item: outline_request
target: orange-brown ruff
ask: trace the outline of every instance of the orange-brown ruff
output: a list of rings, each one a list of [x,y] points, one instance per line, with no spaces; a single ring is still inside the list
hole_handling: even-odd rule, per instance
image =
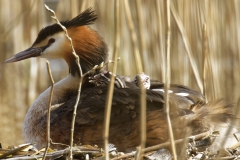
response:
[[[54,58],[63,58],[68,63],[69,69],[69,76],[55,84],[51,110],[51,139],[55,142],[69,144],[70,138],[70,129],[72,118],[73,108],[76,98],[79,80],[79,72],[74,59],[69,43],[62,30],[57,24],[53,24],[42,29],[33,45],[28,49],[15,55],[6,61],[6,63],[13,62],[33,57]],[[183,138],[188,127],[194,135],[202,132],[216,129],[219,125],[226,124],[231,117],[231,105],[226,104],[220,100],[206,104],[203,96],[199,93],[184,86],[178,85],[171,85],[170,101],[172,121],[175,135],[175,138]],[[110,131],[109,142],[114,143],[120,152],[130,148],[135,148],[139,143],[139,108],[140,106],[139,101],[140,91],[139,87],[130,82],[126,82],[128,87],[124,88],[115,87],[114,91],[111,116]],[[85,79],[77,111],[75,129],[74,142],[77,143],[103,146],[102,134],[105,103],[108,85],[94,86]],[[84,74],[94,66],[98,65],[107,60],[107,46],[99,34],[95,31],[87,26],[95,21],[96,16],[91,9],[88,9],[72,20],[61,22],[67,29],[69,34],[73,41],[74,48],[79,56],[82,69]],[[146,146],[152,146],[167,141],[169,137],[168,134],[167,123],[165,118],[163,84],[158,81],[151,80],[151,88],[146,90],[147,108],[147,137]],[[24,123],[23,132],[26,142],[35,143],[38,148],[46,146],[46,115],[50,90],[48,87],[35,101],[29,109],[25,118]]]

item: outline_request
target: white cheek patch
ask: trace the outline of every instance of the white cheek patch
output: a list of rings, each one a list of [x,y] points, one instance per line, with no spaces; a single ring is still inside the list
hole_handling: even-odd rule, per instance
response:
[[[62,57],[62,53],[61,44],[62,44],[61,40],[58,40],[56,41],[43,51],[43,56],[46,58],[60,58]]]
[[[61,33],[58,33],[54,35],[50,36],[43,42],[40,43],[44,43],[46,46],[50,38],[56,39],[55,40],[55,42],[54,42],[47,47],[41,54],[41,58],[45,58],[49,59],[56,58],[61,58],[63,57],[63,53],[64,51],[62,47],[66,45],[63,44],[66,42],[66,38],[63,32],[59,32]],[[44,46],[43,44],[42,46]]]

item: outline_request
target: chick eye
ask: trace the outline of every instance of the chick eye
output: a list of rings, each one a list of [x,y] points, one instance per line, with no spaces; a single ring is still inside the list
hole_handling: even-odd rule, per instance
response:
[[[48,44],[51,44],[55,42],[55,39],[54,38],[50,38],[48,42]]]

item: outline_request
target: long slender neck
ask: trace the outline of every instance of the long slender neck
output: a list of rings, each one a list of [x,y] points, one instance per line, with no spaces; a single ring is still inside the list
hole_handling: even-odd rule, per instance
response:
[[[84,59],[80,57],[80,64],[82,71],[83,74],[87,72],[92,69],[95,65],[99,65],[103,62],[106,62],[105,58],[99,57],[99,60],[93,59],[97,57],[93,57],[91,60],[87,61]],[[69,68],[69,73],[73,76],[77,76],[79,77],[80,75],[79,68],[76,62],[76,58],[73,56],[70,58],[69,58],[66,60],[68,64]],[[96,61],[94,64],[94,60]]]
[[[54,91],[52,101],[52,105],[54,105],[60,103],[65,102],[64,99],[66,100],[67,99],[63,98],[65,95],[69,95],[70,94],[66,92],[73,92],[77,91],[77,90],[79,83],[79,78],[77,77],[71,76],[73,75],[68,75],[67,77],[58,82],[54,85]],[[37,107],[34,109],[42,109],[44,110],[48,108],[48,102],[50,94],[51,87],[50,87],[44,91],[35,101],[32,106],[33,106]],[[42,107],[39,107],[40,106]]]
[[[45,128],[46,124],[45,123],[49,100],[50,94],[50,88],[49,88],[43,92],[34,102],[29,109],[26,115],[24,122],[23,129],[23,133],[24,137],[27,142],[45,142]],[[77,93],[77,89],[79,84],[79,78],[69,75],[69,76],[56,83],[54,86],[54,90],[52,100],[51,110],[53,110],[57,108],[62,104],[66,102],[72,97],[73,97],[78,94]],[[50,115],[53,116],[55,115]],[[38,126],[37,128],[35,127]]]

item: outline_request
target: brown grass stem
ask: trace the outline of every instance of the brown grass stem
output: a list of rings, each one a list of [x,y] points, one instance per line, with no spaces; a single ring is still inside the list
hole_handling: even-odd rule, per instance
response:
[[[167,11],[167,38],[166,43],[167,41],[167,45],[166,68],[166,76],[164,88],[165,98],[164,97],[165,104],[166,114],[168,126],[169,135],[171,144],[171,148],[174,160],[177,160],[176,147],[175,148],[174,136],[171,122],[170,115],[169,97],[169,95],[168,91],[170,87],[171,78],[170,75],[171,74],[170,69],[170,64],[171,66],[170,59],[170,46],[171,34],[170,11],[170,7],[171,1],[169,0],[167,0],[167,7],[166,5]]]
[[[174,6],[175,5],[170,5],[171,11],[172,14],[177,24],[178,28],[180,32],[181,33],[185,48],[186,48],[187,53],[192,69],[196,80],[199,88],[202,94],[203,92],[203,86],[197,66],[193,56],[192,52],[187,36],[182,23],[178,15]]]
[[[239,23],[239,12],[240,14],[238,6],[239,1],[238,0],[234,0],[233,3],[235,14],[236,18],[235,21],[236,23],[235,24],[238,29]],[[238,36],[236,44],[238,45],[234,45],[237,47],[238,57],[238,65],[240,65],[240,41],[239,36]],[[236,33],[236,35],[239,35],[239,31],[237,28]]]
[[[21,14],[19,14],[13,19],[12,19],[8,25],[8,26],[5,31],[0,33],[0,41],[3,42],[7,41],[9,37],[10,33],[10,31],[11,33],[18,24],[19,26],[19,24],[22,19],[22,17],[26,17],[30,15],[32,10],[33,10],[34,6],[36,5],[37,1],[32,1],[30,2],[31,4],[27,6],[26,7]]]
[[[131,14],[128,0],[124,0],[124,6],[128,23],[128,26],[130,30],[131,36],[131,40],[134,51],[134,55],[137,67],[137,73],[142,73],[143,71],[142,61],[137,43],[137,39],[136,32],[135,32],[133,20]],[[140,87],[141,91],[140,102],[141,106],[140,107],[140,150],[141,148],[142,150],[145,146],[146,138],[146,100],[145,89],[141,83]],[[139,155],[141,155],[141,149],[140,151],[140,152],[137,152],[137,156],[136,157],[138,158],[143,157]]]
[[[74,109],[72,119],[71,127],[70,142],[70,159],[73,159],[72,152],[73,142],[74,130],[76,114],[77,109],[80,97],[82,82],[83,79],[82,74],[82,70],[79,62],[80,60],[79,56],[76,53],[72,43],[72,39],[69,36],[66,28],[62,25],[61,24],[57,18],[55,12],[52,10],[45,4],[45,8],[54,15],[51,17],[56,21],[58,25],[62,28],[65,33],[66,38],[68,39],[72,50],[72,54],[75,56],[76,62],[77,65],[79,70],[80,76],[78,92],[76,100],[74,107]]]
[[[166,143],[162,143],[154,146],[148,147],[144,149],[143,148],[143,153],[154,151],[158,151],[157,150],[165,147],[169,147],[171,144],[171,142],[164,142]],[[187,137],[187,140],[188,139],[190,140],[191,139],[198,140],[209,136],[213,134],[210,132],[205,132],[197,135]],[[118,160],[131,157],[135,155],[133,153],[129,153],[115,158],[110,159],[112,160]],[[182,138],[184,139],[179,139],[174,141],[175,144],[179,144],[184,142],[186,139],[186,138]]]
[[[47,132],[46,136],[47,142],[47,147],[46,145],[44,153],[43,157],[43,160],[45,160],[48,149],[50,146],[51,139],[50,134],[50,119],[51,105],[53,93],[54,87],[54,82],[51,71],[50,64],[48,60],[46,60],[46,63],[49,77],[51,81],[51,88],[49,100],[48,106],[47,117],[47,121],[46,132]]]
[[[12,155],[14,153],[16,153],[21,156],[19,157],[8,158],[8,159],[13,160],[31,160],[42,159],[43,157],[44,156],[40,153],[39,152],[36,154],[29,156],[29,153],[32,153],[28,151],[23,151],[19,152],[19,150],[22,150],[29,146],[31,144],[25,144],[23,145],[25,146],[21,145],[23,147],[19,147],[13,150],[11,150],[5,153],[8,153],[8,155]],[[102,153],[101,149],[88,148],[84,148],[77,146],[78,147],[73,147],[73,151],[72,151],[74,155],[84,155],[89,154],[94,155],[98,155]],[[66,148],[66,149],[56,151],[49,153],[47,153],[46,158],[47,159],[57,159],[62,158],[63,160],[63,156],[69,154],[70,152],[70,148]],[[22,156],[24,155],[26,155],[27,156]],[[25,154],[23,153],[26,152]],[[9,154],[10,152],[11,154]]]
[[[138,32],[140,45],[139,46],[140,51],[141,55],[141,57],[144,57],[144,54],[147,54],[145,53],[146,49],[146,45],[144,41],[145,41],[144,36],[144,34],[142,34],[146,31],[145,28],[143,19],[143,15],[141,14],[143,14],[142,10],[143,6],[142,4],[142,0],[136,0],[135,2],[136,4],[137,18],[139,30]],[[144,64],[143,67],[144,69]]]
[[[144,84],[140,83],[141,94],[140,95],[140,105],[141,103],[140,112],[140,129],[139,127],[140,131],[140,147],[137,147],[137,150],[135,158],[136,160],[140,160],[142,159],[143,149],[145,148],[146,138],[146,130],[147,132],[146,123],[146,90],[143,85]],[[138,81],[140,82],[141,81],[140,77],[138,77]]]
[[[206,29],[206,25],[204,22],[202,29],[202,54],[203,58],[202,59],[203,63],[202,65],[203,67],[202,72],[203,70],[202,74],[203,90],[203,94],[205,97],[207,102],[206,91],[206,77],[207,79],[206,74],[207,70],[206,65],[207,59],[206,61],[207,49],[207,36]]]
[[[165,56],[166,58],[165,52],[165,48],[164,39],[165,41],[163,34],[164,36],[163,27],[164,29],[164,24],[162,23],[165,19],[162,18],[162,14],[165,15],[165,13],[162,13],[161,15],[161,6],[160,1],[156,0],[158,1],[155,1],[155,7],[157,11],[157,17],[159,36],[159,44],[158,44],[160,47],[160,54],[159,52],[161,59],[159,59],[161,67],[162,73],[162,75],[160,79],[165,83],[166,75],[165,73],[166,69],[165,58],[166,60]]]
[[[210,58],[208,45],[207,28],[206,23],[204,23],[202,27],[202,54],[203,58],[202,59],[202,67],[203,65],[202,74],[203,90],[203,94],[205,97],[206,102],[208,102],[208,99],[214,99],[216,98],[214,90],[214,86],[213,75],[212,68],[210,64]],[[207,93],[208,86],[207,81],[208,79],[212,80],[209,82],[213,85],[211,85],[212,92],[211,97],[208,91]]]
[[[117,70],[117,63],[114,63],[113,65],[113,69],[112,71],[113,75],[111,75],[110,79],[110,83],[108,87],[108,90],[106,99],[104,119],[104,126],[103,135],[105,154],[105,159],[108,160],[109,158],[109,150],[108,146],[109,140],[108,142],[109,134],[110,119],[111,111],[112,101],[114,89],[114,84],[115,78],[114,76]],[[115,60],[116,59],[118,58],[120,43],[120,9],[119,0],[116,0],[115,3],[115,40],[113,56]]]
[[[20,145],[16,148],[5,153],[1,155],[0,154],[0,159],[6,158],[8,156],[13,155],[13,154],[26,148],[32,144],[27,143],[27,144]]]
[[[123,0],[124,4],[125,12],[127,20],[128,23],[127,23],[130,30],[131,40],[134,52],[134,55],[136,63],[137,73],[142,73],[143,69],[142,62],[139,50],[137,43],[137,38],[136,33],[134,27],[133,19],[132,18],[130,9],[128,0]]]

